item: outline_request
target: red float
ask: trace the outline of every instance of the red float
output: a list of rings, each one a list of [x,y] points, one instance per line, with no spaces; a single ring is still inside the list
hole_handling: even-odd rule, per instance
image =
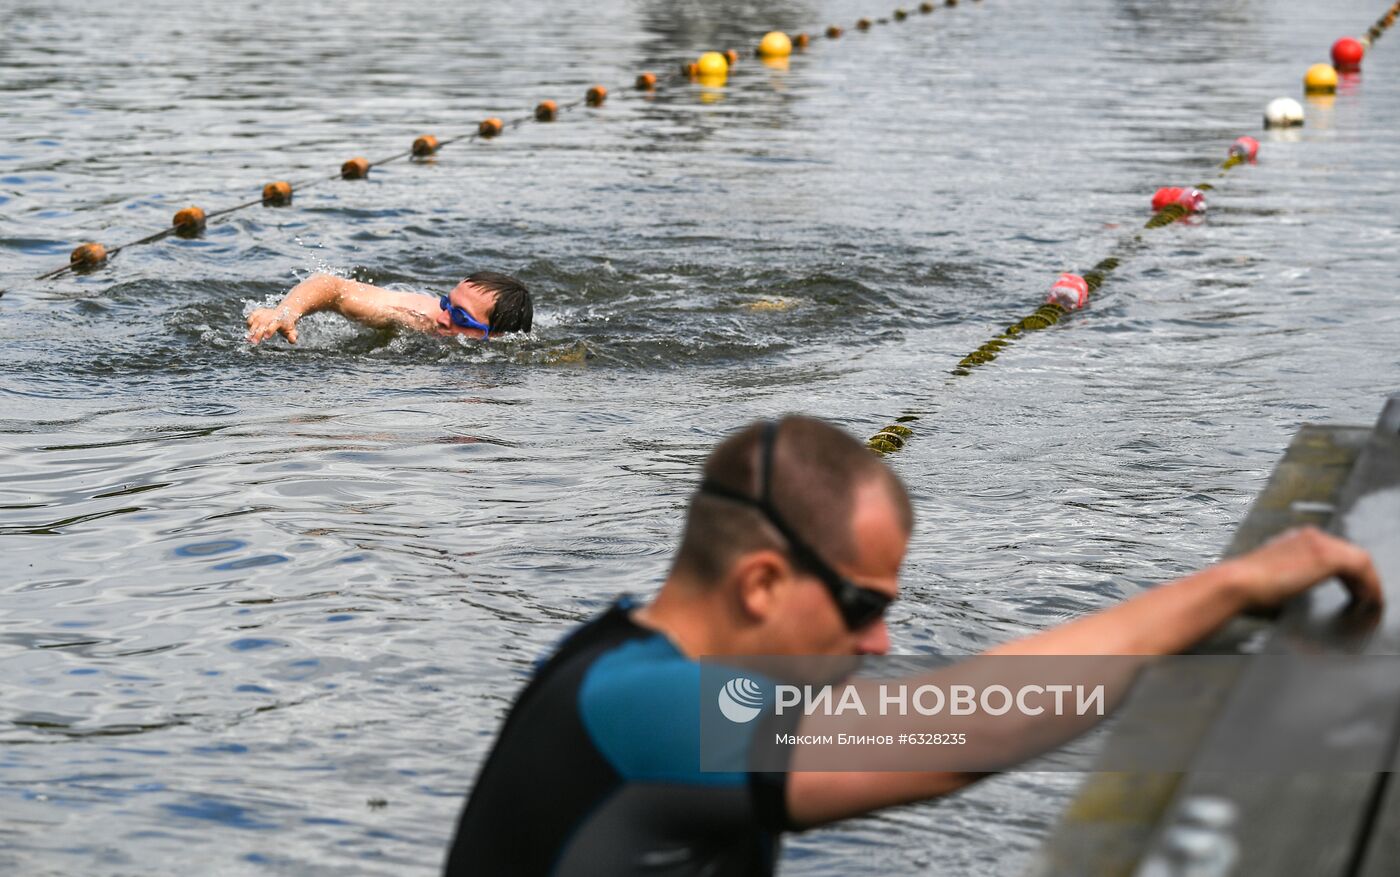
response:
[[[1343,37],[1335,42],[1330,50],[1334,66],[1339,72],[1359,72],[1365,52],[1365,46],[1359,41],[1349,37]]]

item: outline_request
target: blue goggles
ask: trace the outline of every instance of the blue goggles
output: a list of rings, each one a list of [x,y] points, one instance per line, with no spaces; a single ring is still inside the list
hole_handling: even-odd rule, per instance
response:
[[[481,330],[484,334],[483,339],[489,338],[490,328],[489,324],[482,323],[473,318],[466,309],[451,304],[449,295],[441,295],[440,300],[440,309],[449,312],[450,320],[453,325],[461,328]]]

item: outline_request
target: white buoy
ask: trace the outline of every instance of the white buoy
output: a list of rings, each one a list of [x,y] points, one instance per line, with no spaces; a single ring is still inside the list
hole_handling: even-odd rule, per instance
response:
[[[1300,126],[1304,124],[1304,110],[1299,102],[1291,98],[1283,97],[1276,99],[1269,103],[1266,109],[1264,123],[1266,128]]]

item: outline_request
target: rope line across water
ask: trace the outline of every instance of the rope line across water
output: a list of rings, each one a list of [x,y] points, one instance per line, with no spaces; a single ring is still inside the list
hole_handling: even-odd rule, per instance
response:
[[[602,85],[593,85],[583,98],[561,104],[545,100],[529,114],[504,120],[493,116],[480,122],[476,131],[439,139],[432,135],[420,135],[410,149],[373,161],[358,156],[346,161],[338,174],[294,183],[281,180],[265,185],[262,197],[206,213],[198,207],[187,208],[177,213],[170,227],[110,248],[96,242],[83,243],[73,250],[68,264],[38,276],[35,280],[48,280],[67,273],[93,270],[128,248],[154,243],[171,236],[193,237],[201,233],[208,222],[255,206],[282,207],[290,205],[295,194],[317,185],[341,179],[366,179],[371,169],[404,159],[426,160],[448,145],[492,138],[531,122],[544,123],[555,121],[559,115],[583,106],[598,107],[603,105],[610,91]],[[681,80],[708,84],[699,63],[676,65],[669,73],[660,76],[647,71],[637,77],[632,90],[649,94],[662,90]],[[788,50],[806,48],[814,37],[800,32],[792,38]],[[724,53],[708,53],[725,57],[724,77],[740,57],[732,48]],[[840,26],[832,25],[819,35],[831,40],[839,39],[844,32]],[[930,15],[937,6],[932,2],[923,2],[917,7],[919,14]],[[900,7],[894,11],[893,21],[906,21],[912,14]],[[871,18],[861,18],[855,25],[857,30],[868,30],[872,24]],[[943,0],[946,6],[957,6],[957,0]],[[878,18],[874,23],[887,24],[891,18]],[[764,55],[761,47],[755,54]]]
[[[973,368],[995,361],[1003,349],[1028,334],[1056,325],[1073,312],[1057,303],[1047,301],[1030,314],[1016,321],[960,360],[951,373],[954,378],[969,376]],[[910,412],[900,416],[867,439],[867,446],[882,455],[901,450],[914,435],[914,430],[909,424],[919,421],[923,415]],[[1108,277],[1121,263],[1124,258],[1143,245],[1144,239],[1140,231],[1119,242],[1112,254],[1084,273],[1083,278],[1090,297],[1096,294]],[[1169,203],[1155,213],[1145,224],[1144,229],[1149,230],[1166,227],[1190,215],[1191,211],[1180,203]],[[1368,31],[1364,44],[1370,47],[1395,23],[1400,14],[1400,0],[1396,1]],[[1228,157],[1219,167],[1216,180],[1223,178],[1236,167],[1250,160],[1247,155],[1232,148]],[[1202,192],[1214,190],[1214,183],[1204,182],[1194,187]]]

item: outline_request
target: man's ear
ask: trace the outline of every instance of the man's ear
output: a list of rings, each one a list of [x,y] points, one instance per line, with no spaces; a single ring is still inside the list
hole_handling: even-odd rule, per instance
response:
[[[791,574],[790,564],[782,553],[770,548],[746,553],[739,558],[731,569],[731,590],[738,604],[738,610],[746,620],[756,624],[766,623],[778,610],[778,589]]]

